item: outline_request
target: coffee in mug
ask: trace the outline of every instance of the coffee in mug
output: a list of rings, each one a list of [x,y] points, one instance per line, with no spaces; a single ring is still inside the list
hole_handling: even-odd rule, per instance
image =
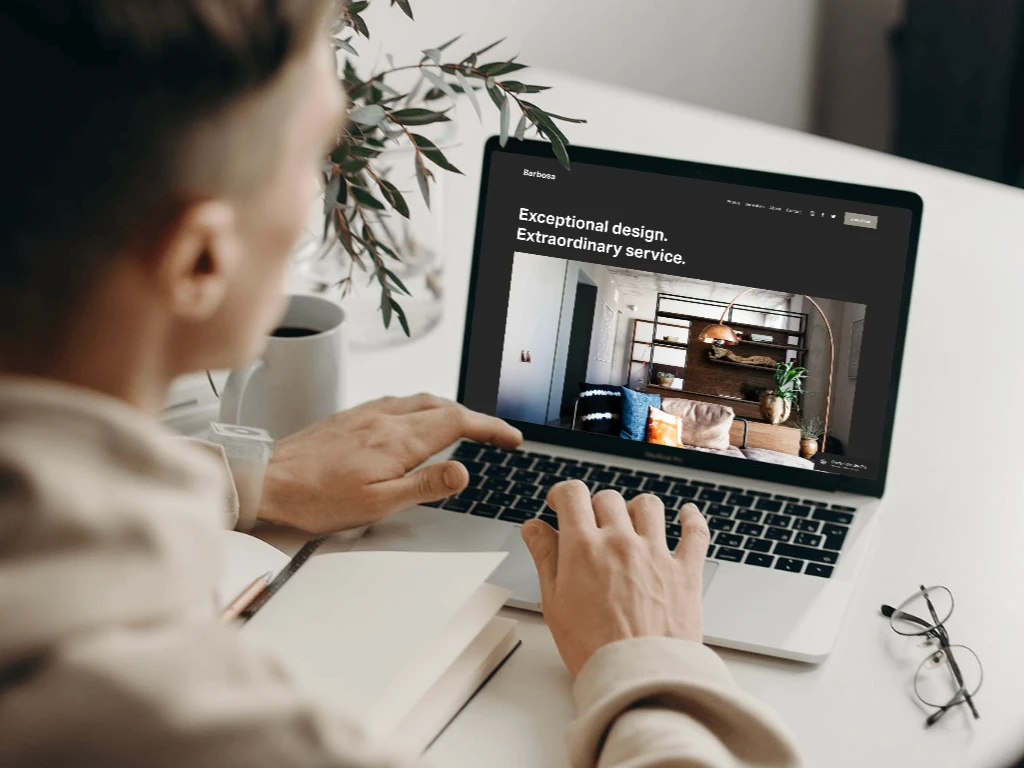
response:
[[[276,330],[268,337],[266,347],[260,358],[232,372],[221,396],[219,422],[266,429],[275,440],[286,437],[341,410],[343,406],[342,379],[345,348],[343,309],[326,298],[310,295],[296,295],[291,297],[285,314]]]

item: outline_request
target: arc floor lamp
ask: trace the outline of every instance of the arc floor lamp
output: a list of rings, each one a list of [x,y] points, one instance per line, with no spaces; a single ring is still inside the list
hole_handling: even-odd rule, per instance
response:
[[[705,343],[730,346],[738,344],[739,340],[735,332],[725,322],[729,312],[739,299],[755,288],[747,288],[733,298],[723,312],[719,322],[708,326],[699,334],[699,339]],[[831,327],[827,317],[815,300],[809,296],[800,294],[813,305],[820,315],[828,332],[830,349],[829,374],[821,448],[824,453],[829,423],[831,397],[835,351],[834,339]]]

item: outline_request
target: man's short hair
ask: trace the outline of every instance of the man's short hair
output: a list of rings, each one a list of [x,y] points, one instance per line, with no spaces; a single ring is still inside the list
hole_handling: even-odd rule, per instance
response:
[[[218,117],[268,84],[314,39],[333,4],[326,0],[5,0],[0,17],[3,116],[0,120],[3,171],[0,180],[0,336],[27,331],[14,326],[52,316],[78,299],[113,256],[166,226],[189,197],[222,194],[240,181],[239,157],[229,152],[204,152],[203,168],[190,167],[184,155],[196,152],[186,144],[199,129],[216,140]],[[246,168],[273,168],[273,146],[246,159]]]

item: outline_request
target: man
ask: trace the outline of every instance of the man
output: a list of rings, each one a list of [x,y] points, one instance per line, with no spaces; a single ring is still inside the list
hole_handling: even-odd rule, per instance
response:
[[[0,765],[337,766],[404,765],[416,759],[367,742],[352,723],[321,707],[286,676],[273,657],[218,620],[211,599],[220,561],[218,530],[230,488],[223,459],[163,433],[157,419],[170,381],[186,371],[232,367],[255,354],[280,314],[289,249],[302,224],[323,152],[336,138],[344,108],[326,41],[331,2],[311,0],[8,0],[0,18],[6,115],[1,127],[5,157],[0,248]],[[540,573],[546,617],[574,683],[579,713],[568,734],[570,758],[576,766],[792,766],[798,762],[793,744],[770,713],[739,691],[716,656],[701,645],[700,582],[708,532],[694,507],[683,509],[685,534],[676,557],[665,548],[663,509],[652,495],[626,502],[614,491],[593,496],[575,480],[552,488],[548,501],[559,517],[559,533],[537,521],[522,528]],[[374,521],[406,505],[461,490],[469,477],[455,461],[413,471],[427,456],[462,437],[514,448],[522,437],[503,422],[428,396],[362,405],[280,443],[268,471],[260,516],[315,532]]]

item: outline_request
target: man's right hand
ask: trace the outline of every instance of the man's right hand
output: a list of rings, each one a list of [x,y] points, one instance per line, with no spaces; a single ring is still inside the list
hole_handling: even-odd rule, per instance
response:
[[[603,490],[591,497],[586,485],[577,479],[556,484],[547,495],[547,504],[557,514],[559,531],[536,519],[525,523],[521,533],[534,559],[540,579],[543,612],[565,664],[575,677],[596,650],[618,640],[647,636],[673,637],[700,643],[702,639],[702,570],[710,539],[706,523],[695,505],[685,504],[679,513],[683,534],[675,555],[667,549],[663,502],[652,494],[642,494],[627,502],[615,491]]]

